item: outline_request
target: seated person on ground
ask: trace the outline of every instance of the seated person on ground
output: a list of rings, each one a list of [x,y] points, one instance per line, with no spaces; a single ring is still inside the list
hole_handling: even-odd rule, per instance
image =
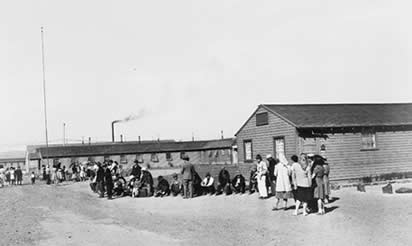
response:
[[[253,166],[252,170],[251,168],[249,183],[249,193],[251,194],[258,191],[257,180],[257,170],[256,166]]]
[[[239,172],[234,178],[232,181],[232,185],[235,193],[245,193],[245,178]]]
[[[202,180],[198,173],[195,171],[194,171],[193,188],[193,192],[194,196],[201,196],[202,194],[202,189],[201,184]]]
[[[170,189],[173,196],[177,196],[177,195],[182,193],[182,184],[180,180],[179,181],[178,176],[175,172],[172,177],[173,179],[171,183]]]
[[[158,179],[158,185],[157,185],[155,197],[159,197],[168,196],[170,194],[170,190],[168,181],[167,180],[162,177],[164,176],[159,176]]]
[[[113,190],[113,194],[118,195],[122,195],[124,192],[125,187],[127,182],[126,182],[125,178],[121,176],[121,175],[117,173],[114,177],[113,182],[114,185]]]
[[[153,178],[151,174],[147,169],[148,168],[143,167],[142,169],[140,181],[141,182],[141,186],[139,188],[139,193],[143,190],[141,189],[146,189],[147,191],[147,196],[151,196],[153,192]]]
[[[227,171],[225,167],[223,167],[219,174],[218,179],[219,183],[217,188],[217,192],[216,195],[219,195],[223,193],[223,191],[226,195],[230,195],[232,193],[230,185],[231,180],[230,179],[230,175],[228,171]]]
[[[211,177],[210,173],[207,173],[205,177],[201,183],[201,187],[202,187],[203,194],[214,194],[215,192],[214,182],[214,178],[212,177]]]

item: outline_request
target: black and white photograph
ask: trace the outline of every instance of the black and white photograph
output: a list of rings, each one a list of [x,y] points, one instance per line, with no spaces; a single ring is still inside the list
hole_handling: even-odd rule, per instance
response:
[[[130,245],[281,246],[412,245],[412,27],[412,2],[380,0],[315,1],[243,0],[158,0],[152,1],[130,0],[1,0],[0,8],[0,246],[59,246]]]

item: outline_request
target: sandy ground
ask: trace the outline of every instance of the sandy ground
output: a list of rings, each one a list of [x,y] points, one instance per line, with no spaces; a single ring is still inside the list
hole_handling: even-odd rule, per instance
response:
[[[412,194],[381,194],[381,186],[366,186],[367,193],[356,192],[356,188],[346,188],[332,193],[336,200],[327,206],[327,214],[323,216],[312,214],[308,216],[292,216],[293,210],[271,211],[275,199],[261,200],[257,199],[257,195],[207,196],[186,200],[179,197],[153,198],[121,198],[113,200],[100,199],[88,189],[88,183],[76,183],[54,186],[41,184],[33,186],[29,185],[0,189],[1,218],[0,223],[0,245],[412,245]],[[412,184],[394,184],[395,188],[402,186],[412,187]]]

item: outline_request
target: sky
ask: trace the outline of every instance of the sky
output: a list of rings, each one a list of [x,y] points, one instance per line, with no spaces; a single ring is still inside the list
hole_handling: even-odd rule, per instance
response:
[[[116,124],[116,139],[122,133],[127,141],[142,139],[170,139],[183,140],[220,138],[222,129],[225,137],[232,137],[259,104],[412,102],[411,83],[412,54],[411,1],[357,0],[335,1],[279,1],[217,0],[199,1],[179,0],[131,1],[75,0],[67,1],[45,0],[2,0],[0,6],[0,151],[21,149],[30,144],[41,144],[45,143],[40,27],[44,27],[46,90],[49,140],[53,143],[63,143],[63,123],[66,123],[66,136],[72,143],[91,137],[92,141],[111,141],[111,122],[131,115],[138,116],[137,120]]]

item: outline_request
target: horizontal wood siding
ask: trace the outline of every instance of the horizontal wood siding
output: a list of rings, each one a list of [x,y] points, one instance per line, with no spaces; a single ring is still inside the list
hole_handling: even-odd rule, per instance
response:
[[[274,154],[274,137],[285,137],[285,146],[286,156],[289,160],[290,155],[296,154],[297,148],[297,136],[295,127],[285,121],[279,117],[269,112],[269,124],[262,126],[256,126],[256,118],[254,114],[250,119],[238,133],[237,135],[238,157],[239,163],[244,164],[244,149],[243,140],[252,140],[253,159],[257,154],[261,154],[264,159],[267,154]],[[260,107],[255,114],[258,113],[267,112],[267,110],[262,107]]]
[[[377,150],[361,151],[361,133],[353,134],[354,133],[329,135],[328,140],[320,140],[321,143],[324,142],[326,146],[326,156],[330,164],[331,172],[331,179],[336,180],[353,179],[368,176],[374,176],[387,173],[412,171],[412,131],[406,131],[402,132],[376,132]]]

